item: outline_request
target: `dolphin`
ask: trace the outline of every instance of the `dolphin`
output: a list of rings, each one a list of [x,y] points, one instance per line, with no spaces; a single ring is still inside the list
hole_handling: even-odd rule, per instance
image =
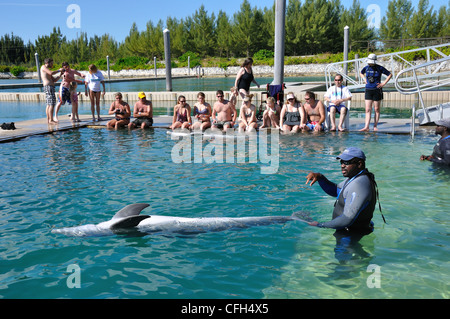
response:
[[[171,234],[193,234],[222,231],[230,229],[237,229],[274,224],[283,224],[289,221],[297,220],[305,222],[309,219],[309,214],[301,212],[297,212],[290,216],[270,216],[248,217],[207,217],[191,218],[170,216],[152,215],[140,215],[141,211],[151,205],[144,203],[139,203],[126,206],[116,213],[110,220],[96,224],[89,224],[80,226],[54,229],[51,232],[55,234],[61,234],[74,237],[103,236],[118,234],[124,234],[136,232],[146,234],[156,233]]]

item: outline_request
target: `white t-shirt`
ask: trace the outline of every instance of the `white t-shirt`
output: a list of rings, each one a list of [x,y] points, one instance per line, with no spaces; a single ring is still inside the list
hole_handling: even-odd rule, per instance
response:
[[[89,84],[88,85],[90,91],[99,92],[101,91],[100,83],[105,80],[104,79],[103,74],[99,71],[93,74],[89,73],[88,73],[85,78],[85,82]]]
[[[334,106],[334,103],[330,102],[338,99],[344,99],[352,97],[352,95],[348,88],[345,86],[338,87],[334,85],[330,87],[327,91],[324,96],[330,99],[329,106]],[[345,106],[347,102],[343,102],[339,105],[341,105]]]

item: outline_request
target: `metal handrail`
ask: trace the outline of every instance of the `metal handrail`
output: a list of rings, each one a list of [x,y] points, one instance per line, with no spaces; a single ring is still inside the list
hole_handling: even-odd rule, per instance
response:
[[[397,74],[394,84],[398,92],[405,95],[417,94],[419,102],[424,112],[424,114],[428,122],[431,122],[428,112],[426,112],[425,104],[422,95],[422,91],[436,89],[446,85],[450,85],[450,72],[437,72],[450,60],[450,56],[447,57],[408,68],[403,70]],[[431,67],[437,65],[439,66],[432,72],[428,73],[421,71],[426,74],[418,77],[417,72],[421,70],[419,69],[426,68],[431,71]],[[408,73],[411,73],[414,85],[408,88],[401,87],[401,82],[410,82],[411,77],[408,77]],[[425,82],[424,80],[428,79],[431,81]],[[402,78],[403,74],[407,77]],[[443,75],[445,79],[441,79]]]
[[[450,60],[450,56],[437,60],[425,63],[405,69],[399,72],[396,77],[394,83],[397,91],[403,94],[407,95],[419,93],[419,91],[423,91],[435,89],[446,85],[450,85],[450,71],[444,72],[437,72]],[[410,87],[406,88],[402,86],[400,82],[410,82],[408,77],[402,78],[403,75],[408,75],[406,74],[412,71],[415,86]],[[418,76],[417,73],[422,68],[429,68],[439,63],[439,67],[432,73],[429,73],[424,75]],[[424,82],[428,79],[433,81]],[[441,79],[443,76],[448,78]]]
[[[366,56],[365,58],[361,58],[333,63],[328,64],[325,69],[325,79],[327,88],[333,85],[334,82],[332,78],[337,73],[341,74],[346,82],[349,89],[363,88],[365,85],[364,81],[359,75],[362,69],[362,66],[366,66]],[[431,59],[431,52],[433,51],[444,58],[448,58],[448,55],[440,51],[438,48],[449,47],[450,43],[438,45],[396,52],[377,56],[379,60],[384,60],[384,62],[378,64],[385,66],[393,75],[393,77],[396,77],[396,59],[401,61],[411,68],[416,67],[412,61],[408,61],[400,55],[408,53],[426,50],[427,59],[426,63],[434,62]],[[347,64],[354,64],[355,79],[346,74],[344,74],[344,66]],[[434,74],[429,66],[427,71],[423,73],[423,76]],[[406,79],[401,80],[403,81],[413,81],[413,77]],[[441,68],[440,66],[437,70]]]

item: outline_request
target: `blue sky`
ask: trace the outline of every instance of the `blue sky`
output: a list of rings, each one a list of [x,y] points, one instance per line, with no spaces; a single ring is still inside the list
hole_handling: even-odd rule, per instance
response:
[[[0,36],[13,33],[23,39],[25,43],[36,40],[38,36],[51,34],[53,27],[60,27],[61,31],[69,40],[74,38],[82,32],[86,32],[89,37],[96,35],[100,36],[106,33],[110,34],[116,41],[122,42],[128,34],[133,22],[136,22],[139,30],[144,30],[148,21],[153,21],[155,25],[160,19],[164,22],[168,16],[180,19],[193,15],[203,3],[209,14],[214,12],[216,16],[220,10],[226,12],[230,17],[239,10],[243,0],[229,0],[225,1],[207,0],[170,0],[164,1],[146,0],[111,1],[89,0],[0,0],[0,10],[3,16],[0,20]],[[360,0],[361,6],[367,9],[374,9],[373,5],[378,6],[382,17],[387,7],[388,1]],[[249,0],[251,6],[261,8],[273,6],[274,0]],[[447,0],[429,0],[436,10],[442,5],[447,5]],[[352,4],[352,0],[340,0],[347,9]],[[372,10],[369,15],[377,17],[376,11]],[[412,0],[413,5],[417,4],[419,0]],[[373,20],[379,23],[380,18]]]

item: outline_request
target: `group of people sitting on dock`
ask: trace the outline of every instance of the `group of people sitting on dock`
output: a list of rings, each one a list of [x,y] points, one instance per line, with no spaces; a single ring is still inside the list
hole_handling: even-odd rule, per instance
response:
[[[280,103],[273,97],[267,97],[265,109],[260,111],[262,115],[262,123],[258,123],[257,116],[258,110],[252,102],[253,95],[249,94],[243,97],[239,113],[236,109],[236,102],[238,94],[237,90],[234,86],[231,90],[231,96],[229,100],[225,99],[224,93],[221,89],[216,92],[216,101],[212,106],[205,101],[205,95],[202,91],[197,94],[197,101],[193,106],[192,110],[184,95],[180,95],[174,108],[172,122],[170,129],[177,129],[204,130],[209,128],[225,130],[237,126],[240,132],[249,132],[266,128],[278,129],[285,133],[294,133],[302,131],[324,131],[325,127],[326,111],[333,115],[331,122],[331,130],[336,130],[334,118],[336,112],[341,114],[338,127],[339,131],[344,131],[343,123],[347,108],[345,102],[351,100],[351,94],[347,88],[340,90],[344,92],[339,99],[331,93],[324,95],[329,104],[327,111],[322,101],[316,99],[316,94],[310,91],[306,91],[303,104],[292,91],[287,94],[285,103]]]
[[[238,92],[234,86],[231,90],[231,98],[227,100],[222,89],[216,92],[216,102],[212,105],[205,101],[205,95],[202,91],[197,94],[197,101],[194,105],[192,110],[184,95],[179,96],[173,112],[172,123],[169,128],[173,130],[179,129],[198,130],[204,131],[209,128],[217,129],[225,131],[230,128],[234,128],[237,123],[239,132],[250,132],[266,128],[280,129],[283,133],[294,133],[302,131],[324,131],[324,125],[326,114],[326,110],[322,101],[318,100],[313,92],[307,91],[304,97],[305,103],[298,100],[292,91],[287,94],[286,101],[281,107],[273,97],[268,97],[266,101],[266,109],[262,111],[262,123],[258,123],[256,106],[252,102],[253,94],[246,95],[243,99],[239,114],[236,109],[236,104]],[[138,92],[139,99],[136,103],[132,112],[129,104],[122,99],[122,95],[119,91],[115,96],[115,101],[111,104],[108,114],[116,116],[107,123],[107,127],[116,129],[127,126],[131,128],[137,127],[146,128],[151,127],[153,123],[153,109],[152,102],[147,99],[144,92]],[[351,99],[351,94],[347,89],[342,98],[336,98],[330,93],[325,94],[325,98],[329,103],[328,110],[329,114],[342,113],[338,128],[341,132],[346,129],[342,128],[343,118],[346,114],[345,102]],[[335,130],[334,120],[330,130]],[[133,116],[134,121],[130,121]]]
[[[343,125],[348,112],[347,102],[351,100],[352,95],[347,87],[343,86],[343,76],[337,73],[334,79],[335,85],[330,87],[324,95],[324,100],[328,103],[327,110],[321,100],[316,100],[316,94],[310,91],[305,92],[304,103],[300,102],[292,91],[288,93],[284,104],[271,97],[267,98],[265,109],[262,116],[262,125],[258,128],[257,110],[252,101],[253,95],[249,93],[250,83],[254,82],[259,87],[252,73],[252,59],[245,60],[236,78],[235,85],[231,90],[231,100],[225,100],[223,90],[216,91],[217,100],[212,107],[209,103],[205,102],[205,96],[201,91],[197,97],[198,101],[194,104],[193,116],[197,121],[193,121],[191,115],[191,109],[184,96],[180,96],[174,109],[173,119],[171,129],[183,129],[204,130],[210,127],[226,130],[233,127],[238,123],[239,131],[253,131],[259,128],[275,128],[287,133],[293,133],[301,131],[322,131],[326,128],[324,124],[329,113],[329,130],[336,131],[336,113],[341,114],[337,128],[340,132],[347,130]],[[77,83],[85,83],[85,95],[90,97],[93,121],[95,121],[95,111],[97,111],[97,120],[101,122],[100,109],[101,84],[105,95],[105,85],[103,75],[94,64],[89,66],[89,73],[85,75],[71,68],[68,63],[64,62],[61,68],[52,72],[53,60],[48,58],[41,69],[41,73],[47,104],[47,118],[49,124],[56,124],[58,120],[57,115],[60,107],[67,102],[72,105],[71,120],[79,123]],[[366,83],[365,96],[366,119],[365,126],[360,130],[368,132],[373,104],[375,110],[374,131],[376,131],[379,118],[381,101],[383,97],[382,89],[393,75],[382,66],[376,64],[377,58],[375,54],[370,54],[367,60],[368,65],[362,69],[361,76]],[[120,128],[127,125],[131,128],[135,126],[148,127],[152,125],[152,109],[151,102],[146,100],[145,94],[141,92],[133,114],[135,121],[130,122],[132,115],[129,105],[122,100],[120,93],[116,94],[116,99],[112,104],[109,111],[110,115],[114,114],[116,118],[108,122],[108,127]],[[62,77],[59,98],[54,117],[53,110],[56,103],[55,84]],[[238,119],[236,108],[236,101],[239,94],[243,100]],[[382,73],[387,76],[385,81],[381,82]],[[83,81],[75,79],[75,75],[82,77]],[[60,73],[59,77],[53,77],[56,73]]]

